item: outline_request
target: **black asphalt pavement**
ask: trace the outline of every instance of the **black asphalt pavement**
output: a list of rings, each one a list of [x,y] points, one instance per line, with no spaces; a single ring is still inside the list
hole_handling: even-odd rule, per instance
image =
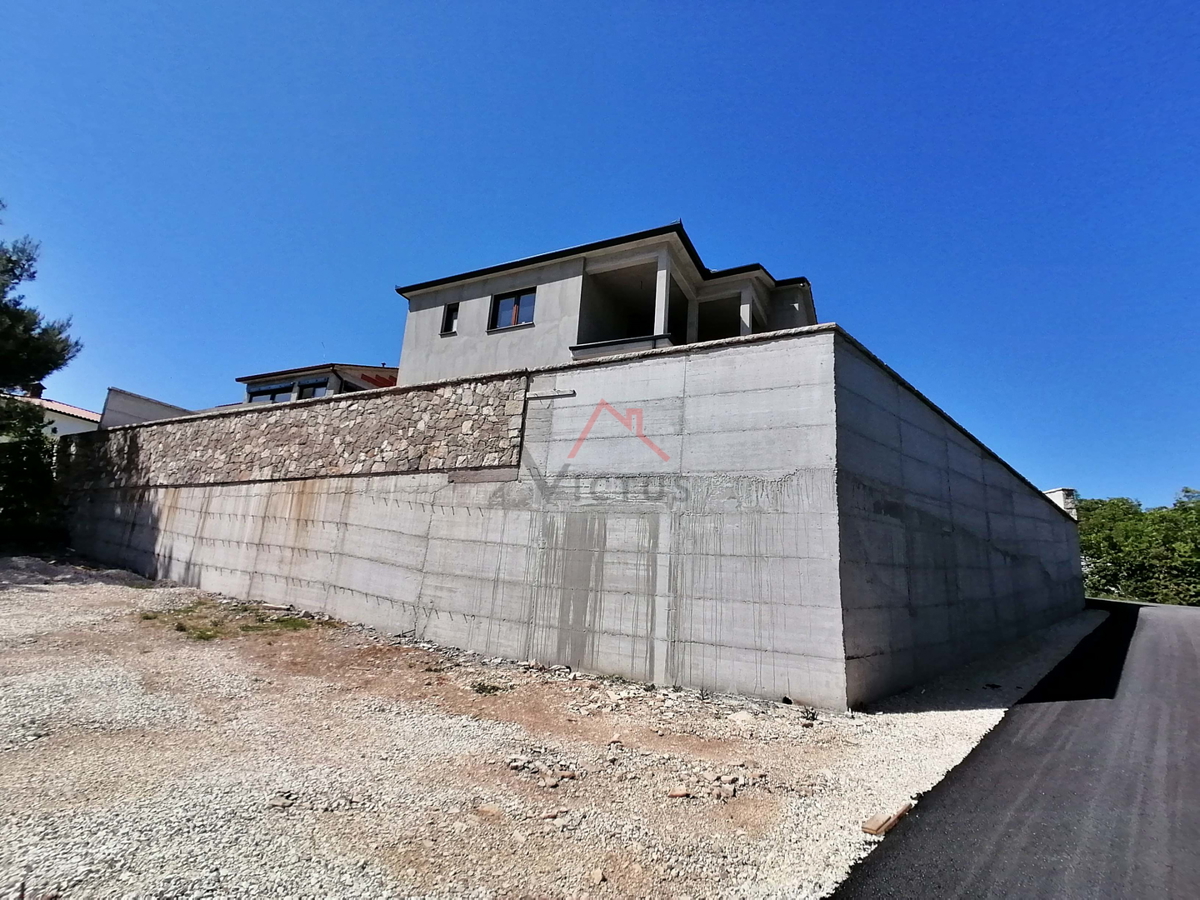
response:
[[[1200,898],[1200,609],[1111,603],[1103,606],[1111,615],[1017,705],[958,767],[930,792],[838,888],[834,898],[1191,898]]]

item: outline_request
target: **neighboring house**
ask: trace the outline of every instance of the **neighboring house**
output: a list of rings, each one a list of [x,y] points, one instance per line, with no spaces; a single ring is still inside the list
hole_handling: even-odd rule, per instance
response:
[[[681,223],[674,224],[395,289],[410,302],[400,363],[400,383],[412,384],[515,369],[559,365],[578,359],[767,332],[817,323],[809,281],[803,277],[777,280],[759,263],[715,271],[705,267]]]
[[[325,364],[317,366],[298,368],[242,377],[235,379],[246,387],[244,403],[274,403],[317,398],[323,396],[393,386],[397,383],[397,371],[396,367],[340,364]]]
[[[109,387],[99,424],[100,429],[105,429],[125,425],[179,417],[189,415],[192,410],[159,401],[113,387]]]
[[[41,385],[34,385],[29,396],[9,395],[14,399],[41,407],[43,413],[44,425],[43,429],[46,435],[54,437],[98,430],[101,415],[95,412],[42,397],[41,392]]]
[[[252,375],[236,379],[246,389],[241,401],[204,409],[191,410],[113,387],[109,388],[103,413],[99,418],[99,427],[103,429],[211,412],[250,403],[285,402],[396,385],[396,368],[383,366],[376,367],[341,364],[325,364],[314,366]]]

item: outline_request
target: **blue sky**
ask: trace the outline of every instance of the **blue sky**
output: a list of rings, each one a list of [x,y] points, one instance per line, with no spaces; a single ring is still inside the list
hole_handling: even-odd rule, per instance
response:
[[[72,315],[85,352],[48,383],[48,396],[98,410],[109,384],[194,408],[237,400],[236,376],[323,361],[397,363],[405,306],[391,287],[682,219],[710,267],[762,262],[778,277],[809,276],[822,320],[839,322],[1036,484],[1167,504],[1181,485],[1200,486],[1200,301],[1200,7],[1195,2],[918,4],[854,3],[437,4],[431,3],[7,3],[5,19],[4,114],[0,134],[0,195],[9,202],[3,236],[29,233],[43,242],[41,273],[26,295],[49,315]]]

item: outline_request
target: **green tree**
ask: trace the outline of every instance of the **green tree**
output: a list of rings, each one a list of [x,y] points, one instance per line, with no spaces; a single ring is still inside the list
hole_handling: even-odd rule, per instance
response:
[[[1087,591],[1094,595],[1172,604],[1200,605],[1200,491],[1184,487],[1172,506],[1143,509],[1140,503],[1128,498],[1088,499],[1079,501],[1080,539]]]
[[[48,321],[17,292],[19,285],[36,279],[39,244],[27,236],[0,242],[0,547],[34,547],[55,542],[62,533],[53,473],[54,444],[44,433],[42,408],[19,398],[80,353],[81,343],[69,336],[70,319]],[[0,199],[0,213],[6,208]]]
[[[18,285],[36,279],[39,244],[26,235],[9,242],[0,240],[0,391],[26,390],[69,363],[82,349],[81,343],[69,336],[70,319],[46,321],[38,311],[24,304],[24,295],[15,293]],[[0,213],[7,207],[0,199]]]
[[[54,443],[44,432],[43,409],[32,404],[14,400],[3,400],[3,415],[6,434],[0,438],[0,549],[19,550],[48,548],[63,542],[65,538],[61,504],[54,477]]]

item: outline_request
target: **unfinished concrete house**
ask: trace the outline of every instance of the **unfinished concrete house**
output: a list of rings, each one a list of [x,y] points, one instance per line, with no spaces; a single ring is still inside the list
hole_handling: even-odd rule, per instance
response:
[[[71,438],[64,476],[71,490],[74,544],[94,558],[247,599],[286,603],[472,650],[655,682],[735,691],[835,708],[859,705],[918,682],[1083,607],[1077,531],[1070,516],[835,324],[817,324],[807,280],[776,280],[760,265],[715,271],[705,268],[680,224],[400,288],[410,307],[396,387],[282,403],[250,405]]]

